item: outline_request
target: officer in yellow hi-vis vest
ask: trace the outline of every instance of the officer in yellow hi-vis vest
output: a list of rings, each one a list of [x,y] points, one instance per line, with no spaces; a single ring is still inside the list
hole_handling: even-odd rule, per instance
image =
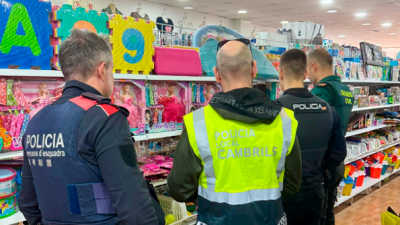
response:
[[[259,224],[278,225],[286,224],[286,217],[283,211],[281,193],[292,194],[298,191],[300,186],[302,169],[300,151],[296,137],[297,125],[293,111],[284,108],[277,103],[272,102],[264,92],[252,88],[252,80],[257,74],[256,62],[252,58],[250,42],[246,38],[232,41],[225,41],[218,43],[217,66],[214,70],[217,82],[221,84],[223,92],[214,95],[209,105],[183,117],[185,126],[175,154],[174,165],[168,177],[168,192],[176,200],[182,202],[198,199],[198,224],[219,225],[228,225]]]

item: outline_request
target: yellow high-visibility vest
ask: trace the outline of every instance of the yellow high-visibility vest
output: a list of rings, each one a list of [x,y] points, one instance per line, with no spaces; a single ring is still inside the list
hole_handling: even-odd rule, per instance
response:
[[[283,186],[285,163],[286,156],[290,153],[294,144],[298,125],[292,110],[282,108],[279,114],[271,124],[260,122],[250,124],[238,121],[225,119],[210,106],[207,106],[183,117],[190,144],[195,154],[201,161],[204,168],[200,176],[198,194],[209,202],[224,203],[231,205],[239,205],[251,203],[257,201],[274,201],[280,199]]]

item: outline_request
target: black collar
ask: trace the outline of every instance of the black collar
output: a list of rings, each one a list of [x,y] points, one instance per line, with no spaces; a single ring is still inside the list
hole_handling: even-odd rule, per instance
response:
[[[298,97],[306,98],[313,97],[313,94],[306,88],[293,88],[286,90],[284,93],[284,95],[288,94]]]
[[[86,92],[87,92],[102,96],[100,92],[91,86],[84,83],[76,80],[71,80],[73,81],[68,81],[65,85],[63,92],[62,97],[55,102],[54,104],[61,104],[71,99],[79,96]]]

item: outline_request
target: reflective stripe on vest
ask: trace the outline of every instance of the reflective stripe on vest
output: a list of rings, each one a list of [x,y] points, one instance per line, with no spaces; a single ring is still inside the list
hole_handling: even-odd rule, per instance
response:
[[[276,138],[264,136],[255,138],[255,135],[260,133],[249,133],[254,135],[254,142],[253,154],[251,154],[251,148],[237,148],[234,150],[223,148],[218,148],[210,144],[210,138],[213,134],[208,132],[216,132],[212,129],[226,129],[221,133],[224,137],[224,132],[228,129],[232,137],[232,129],[239,127],[243,127],[232,140],[236,140],[237,146],[244,133],[244,129],[251,129],[253,124],[250,125],[242,122],[223,119],[211,106],[208,106],[185,116],[185,124],[188,131],[189,141],[195,153],[201,160],[204,167],[204,171],[200,177],[199,188],[199,195],[212,202],[221,203],[226,203],[232,205],[246,204],[256,201],[278,200],[281,196],[281,190],[283,190],[283,183],[285,163],[286,156],[290,153],[294,143],[297,126],[297,122],[294,118],[293,111],[282,108],[280,113],[272,124],[273,128],[265,129],[280,135],[281,137]],[[218,166],[224,160],[234,160],[235,156],[229,154],[235,151],[236,158],[241,157],[253,157],[260,156],[260,148],[261,150],[261,157],[271,157],[268,160],[275,162],[274,169],[270,184],[264,184],[267,188],[256,187],[241,191],[235,190],[230,191],[228,187],[236,181],[226,181],[231,184],[219,184],[217,181],[216,171],[218,171]],[[261,139],[271,140],[270,146],[274,145],[276,139],[282,139],[281,149],[275,148],[270,149],[261,147]],[[257,132],[261,131],[271,125],[262,123],[256,123]],[[228,151],[227,157],[222,157],[219,153]],[[278,151],[280,152],[279,160],[274,157]],[[234,166],[240,166],[240,163],[235,162]],[[207,130],[207,121],[210,128]],[[244,142],[248,145],[252,143]],[[213,163],[218,163],[217,167]],[[217,185],[222,188],[216,188]],[[218,124],[218,128],[214,125]],[[265,166],[261,164],[258,166]],[[252,172],[257,173],[257,171]]]

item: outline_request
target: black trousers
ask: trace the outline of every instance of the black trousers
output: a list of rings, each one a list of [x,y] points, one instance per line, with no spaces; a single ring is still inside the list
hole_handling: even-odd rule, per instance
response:
[[[344,170],[344,165],[343,163],[339,166],[332,166],[328,167],[329,172],[330,172],[331,177],[332,178],[325,181],[325,192],[326,194],[324,200],[323,210],[321,216],[321,220],[320,225],[334,225],[335,223],[334,206],[336,202],[337,198],[337,188],[343,178]]]
[[[283,197],[283,205],[288,221],[287,225],[319,225],[320,223],[321,216],[324,197],[324,190],[323,185],[321,181],[317,181],[310,185],[306,186],[302,185],[302,186],[299,192],[293,195]]]

